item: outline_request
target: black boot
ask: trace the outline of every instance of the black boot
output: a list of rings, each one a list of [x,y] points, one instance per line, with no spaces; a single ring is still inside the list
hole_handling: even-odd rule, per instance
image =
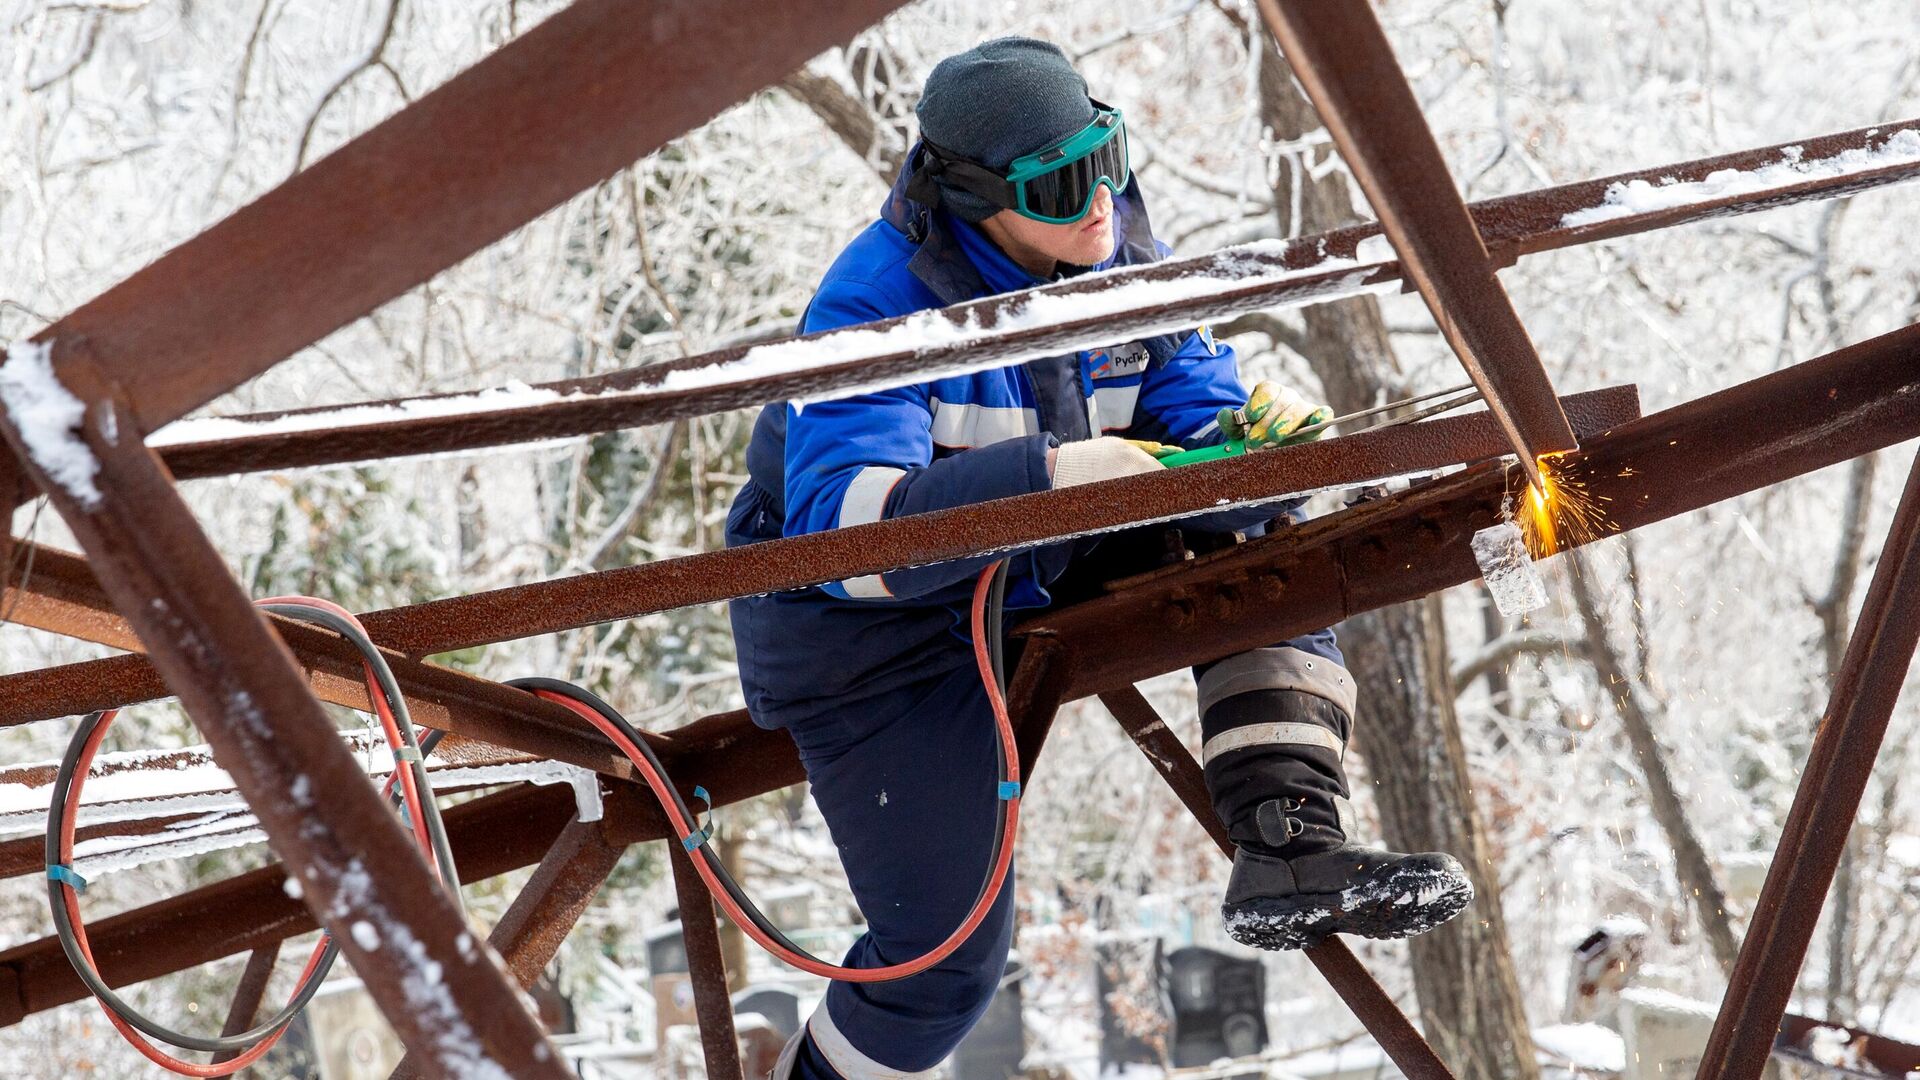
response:
[[[1474,897],[1473,885],[1458,861],[1445,853],[1401,854],[1351,843],[1352,818],[1342,760],[1351,729],[1353,691],[1350,676],[1338,665],[1295,648],[1261,649],[1223,661],[1202,675],[1201,696],[1205,778],[1217,812],[1239,850],[1221,912],[1229,935],[1243,944],[1272,951],[1310,947],[1334,932],[1381,939],[1406,937],[1433,929],[1458,914]]]

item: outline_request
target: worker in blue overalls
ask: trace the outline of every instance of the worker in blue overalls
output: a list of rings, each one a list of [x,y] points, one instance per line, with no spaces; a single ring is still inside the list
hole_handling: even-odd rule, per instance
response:
[[[862,968],[902,962],[934,948],[964,919],[988,867],[998,810],[994,721],[969,642],[968,599],[986,558],[916,567],[733,602],[731,612],[746,703],[756,724],[790,732],[869,928],[843,961]],[[1203,329],[821,403],[769,406],[758,419],[747,456],[750,478],[732,507],[727,538],[735,546],[1163,469],[1156,456],[1239,437],[1256,447],[1280,443],[1325,411],[1270,383],[1245,391],[1232,352]],[[1086,84],[1057,47],[1031,39],[1004,37],[944,60],[931,72],[916,110],[922,133],[881,213],[833,262],[802,320],[803,333],[835,329],[1163,257],[1129,166],[1121,112],[1089,98]],[[1303,948],[1334,932],[1393,938],[1423,931],[1457,914],[1473,896],[1461,866],[1446,854],[1401,855],[1351,843],[1343,760],[1355,708],[1354,687],[1330,630],[1198,668],[1205,776],[1217,811],[1239,849],[1222,913],[1234,938],[1265,949]],[[973,937],[934,968],[896,982],[835,983],[781,1061],[776,1078],[876,1080],[913,1076],[945,1059],[987,1007],[1001,977],[1014,926],[1013,889],[1005,888]],[[1068,566],[1102,559],[1102,544],[1084,539],[1032,547],[1009,558],[1006,607],[1039,607]],[[1214,531],[1256,528],[1274,509],[1203,519]]]

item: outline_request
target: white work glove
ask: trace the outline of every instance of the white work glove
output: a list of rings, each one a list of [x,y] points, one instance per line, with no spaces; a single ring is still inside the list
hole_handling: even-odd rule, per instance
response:
[[[1057,489],[1124,476],[1161,471],[1165,468],[1151,455],[1129,441],[1117,437],[1106,436],[1088,440],[1065,443],[1056,449],[1051,467],[1053,488]]]

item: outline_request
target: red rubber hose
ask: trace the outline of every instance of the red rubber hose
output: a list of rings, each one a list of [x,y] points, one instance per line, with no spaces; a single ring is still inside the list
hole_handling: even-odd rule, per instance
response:
[[[109,1021],[134,1048],[153,1063],[181,1075],[205,1078],[225,1077],[251,1065],[265,1055],[286,1031],[283,1026],[231,1060],[222,1063],[200,1064],[173,1057],[153,1043],[104,1003],[100,1004]],[[66,804],[61,808],[59,854],[62,863],[72,867],[78,809],[84,784],[99,748],[120,710],[106,710],[82,749],[76,765]],[[440,869],[429,842],[424,809],[408,763],[396,760],[396,767],[383,786],[382,797],[389,796],[397,779],[403,785],[411,831],[437,876]],[[397,752],[406,745],[370,663],[365,665],[368,691],[391,748]],[[89,963],[98,969],[78,906],[78,894],[70,883],[62,882],[64,902],[77,944]],[[292,996],[297,996],[314,976],[331,938],[323,931],[293,988]],[[299,604],[325,609],[352,621],[353,615],[337,605],[313,597],[287,596],[259,600],[258,604]]]
[[[920,957],[897,964],[870,968],[848,968],[796,953],[770,938],[735,901],[705,859],[695,858],[692,863],[712,895],[734,924],[765,950],[795,968],[838,981],[861,983],[892,981],[925,971],[948,957],[973,934],[997,900],[1011,864],[1017,835],[1019,795],[1007,798],[1006,827],[992,861],[988,883],[963,921],[942,943]],[[975,658],[993,713],[1005,763],[1004,782],[1017,785],[1020,778],[1019,756],[1013,728],[993,668],[985,627],[985,610],[992,577],[999,567],[998,561],[984,570],[976,582],[972,604],[971,623]],[[536,695],[568,707],[609,738],[635,765],[667,815],[676,840],[684,845],[696,832],[696,825],[682,816],[667,778],[652,768],[647,757],[621,729],[584,703],[551,690],[534,690]]]

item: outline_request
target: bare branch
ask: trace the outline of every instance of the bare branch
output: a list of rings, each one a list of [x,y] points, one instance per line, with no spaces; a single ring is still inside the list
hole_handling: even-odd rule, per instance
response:
[[[1651,801],[1651,810],[1674,853],[1676,874],[1695,911],[1717,963],[1730,973],[1738,952],[1727,901],[1673,781],[1665,753],[1655,734],[1655,723],[1607,633],[1606,624],[1592,590],[1588,564],[1580,551],[1567,552],[1569,588],[1586,631],[1587,647],[1584,654],[1593,667],[1605,696],[1611,701],[1636,758]]]
[[[1475,680],[1502,668],[1520,656],[1557,654],[1572,657],[1584,657],[1585,644],[1583,640],[1568,637],[1556,631],[1529,629],[1511,633],[1489,642],[1480,650],[1459,663],[1453,671],[1452,680],[1457,694]]]
[[[27,93],[39,93],[63,82],[73,75],[90,60],[95,50],[104,21],[104,15],[96,14],[88,22],[84,31],[81,45],[72,59],[58,71],[27,86]]]
[[[890,185],[904,163],[906,148],[884,131],[873,111],[833,78],[803,67],[779,83],[780,88],[808,107],[846,145],[866,162],[883,184]]]
[[[392,36],[401,5],[401,0],[390,0],[380,34],[363,59],[339,77],[321,97],[306,121],[297,146],[296,155],[291,172],[296,174],[304,168],[311,140],[319,120],[328,106],[337,95],[360,74],[376,67],[384,67],[393,77],[403,97],[407,97],[406,88],[392,68],[384,64],[384,52]]]

